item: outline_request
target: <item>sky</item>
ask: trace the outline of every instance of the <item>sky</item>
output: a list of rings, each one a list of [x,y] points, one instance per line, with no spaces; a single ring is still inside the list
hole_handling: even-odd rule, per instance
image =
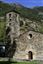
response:
[[[0,0],[1,1],[3,1],[7,3],[17,3],[29,8],[31,8],[37,6],[43,6],[43,0]]]

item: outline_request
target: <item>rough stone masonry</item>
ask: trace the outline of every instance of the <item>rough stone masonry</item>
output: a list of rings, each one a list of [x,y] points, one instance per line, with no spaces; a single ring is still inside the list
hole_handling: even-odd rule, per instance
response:
[[[11,11],[6,14],[6,31],[8,27],[11,29],[10,32],[8,33],[8,37],[10,35],[10,38],[11,38],[11,44],[13,44],[13,41],[15,39],[16,42],[15,42],[17,46],[16,48],[16,50],[13,56],[13,60],[17,60],[17,59],[20,59],[23,60],[23,59],[26,59],[26,60],[43,60],[43,34],[42,33],[38,33],[37,31],[36,32],[34,30],[31,30],[31,28],[37,29],[36,30],[39,30],[36,28],[37,25],[36,24],[36,23],[26,18],[23,17],[19,13]],[[30,29],[27,31],[27,29],[24,29],[25,28],[25,24],[27,22],[29,24],[28,29]],[[20,21],[22,24],[20,25]],[[29,26],[31,26],[29,27]],[[32,23],[33,22],[33,23]],[[30,27],[31,27],[31,28]]]

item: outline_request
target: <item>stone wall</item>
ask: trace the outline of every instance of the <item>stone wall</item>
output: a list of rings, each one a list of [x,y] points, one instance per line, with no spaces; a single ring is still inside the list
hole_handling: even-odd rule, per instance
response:
[[[43,34],[38,33],[33,31],[29,31],[25,33],[26,34],[21,35],[19,39],[18,39],[16,43],[17,45],[16,53],[14,54],[13,58],[18,59],[28,59],[29,57],[28,56],[28,52],[31,51],[32,51],[33,55],[33,60],[43,60]],[[30,33],[32,36],[33,37],[30,37]]]

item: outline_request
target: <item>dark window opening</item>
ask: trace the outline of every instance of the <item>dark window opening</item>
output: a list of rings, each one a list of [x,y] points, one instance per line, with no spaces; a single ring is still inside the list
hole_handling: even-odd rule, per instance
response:
[[[28,23],[25,23],[25,26],[28,26]]]
[[[10,19],[9,19],[10,21],[12,20]]]
[[[29,34],[30,38],[32,38],[32,34]]]
[[[23,26],[23,21],[20,21],[20,26]]]
[[[30,60],[33,59],[33,55],[32,51],[29,51],[28,54],[28,56]]]
[[[11,25],[11,23],[8,24]]]
[[[9,14],[9,19],[11,16],[11,14]]]

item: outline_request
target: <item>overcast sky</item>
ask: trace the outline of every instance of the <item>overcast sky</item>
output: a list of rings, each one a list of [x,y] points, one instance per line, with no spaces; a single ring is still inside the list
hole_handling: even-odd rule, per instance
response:
[[[38,6],[43,6],[43,0],[0,0],[1,1],[3,1],[9,3],[18,3],[23,5],[27,7],[31,7]]]

